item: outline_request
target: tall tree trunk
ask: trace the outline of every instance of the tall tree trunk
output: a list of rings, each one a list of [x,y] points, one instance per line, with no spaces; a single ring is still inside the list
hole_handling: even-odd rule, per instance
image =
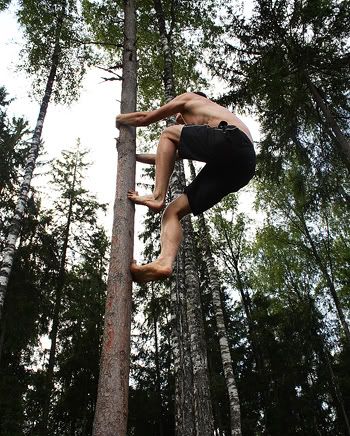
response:
[[[159,436],[163,436],[163,412],[162,405],[161,386],[160,367],[159,356],[158,333],[157,331],[158,317],[153,303],[153,308],[152,312],[153,320],[154,340],[155,352],[156,379],[157,404],[158,408],[158,418]],[[154,285],[152,281],[151,285],[152,293],[152,299],[154,303],[154,293]]]
[[[55,39],[55,43],[53,53],[51,59],[51,66],[47,80],[45,91],[41,104],[38,117],[31,142],[31,147],[26,161],[24,175],[21,185],[18,199],[6,241],[6,244],[2,254],[3,259],[0,270],[0,318],[1,318],[4,301],[9,279],[13,264],[16,247],[16,243],[18,239],[21,227],[23,215],[27,204],[29,191],[39,149],[44,121],[46,116],[48,105],[51,97],[56,75],[61,52],[60,39],[64,17],[66,4],[64,3],[61,13],[58,18]]]
[[[203,214],[198,215],[198,224],[201,241],[201,248],[204,253],[204,261],[206,262],[209,278],[209,284],[214,308],[217,330],[218,330],[220,350],[224,374],[229,399],[230,411],[230,424],[232,436],[241,436],[241,429],[240,406],[237,388],[234,376],[233,365],[227,337],[227,334],[221,302],[221,285],[219,276],[211,249],[211,240]],[[196,175],[193,161],[189,161],[190,171],[193,179]]]
[[[327,125],[331,130],[333,132],[336,144],[346,166],[350,172],[350,139],[343,134],[337,122],[330,109],[324,100],[316,86],[312,82],[310,78],[305,74],[307,85],[315,102],[317,107],[319,108],[325,119]]]
[[[175,425],[176,435],[181,436],[195,436],[195,430],[194,394],[192,361],[187,314],[187,304],[186,287],[184,273],[185,269],[184,262],[184,254],[181,247],[176,260],[176,285],[172,292],[172,308],[174,319],[173,342],[175,382]],[[183,163],[179,162],[172,178],[172,185],[175,190],[179,183],[177,179],[181,172],[181,167]]]
[[[205,260],[207,265],[214,309],[219,341],[220,350],[225,380],[229,399],[230,411],[230,416],[231,436],[241,436],[241,429],[240,406],[237,388],[234,376],[233,367],[227,336],[227,334],[221,302],[221,287],[218,273],[216,269],[214,260],[209,247],[210,242],[208,239],[208,234],[203,214],[199,218],[199,227],[203,242],[207,247],[205,254]]]
[[[133,256],[134,224],[134,206],[127,198],[127,192],[135,186],[136,142],[136,128],[129,126],[121,126],[118,144],[118,163],[110,264],[107,285],[107,295],[103,343],[97,401],[94,421],[93,436],[125,436],[127,429],[130,350],[131,309],[132,295],[132,280],[130,272],[130,266]],[[137,73],[136,54],[136,21],[135,0],[124,0],[124,39],[123,62],[123,74],[121,104],[121,113],[136,112]]]
[[[260,385],[260,392],[262,403],[261,405],[264,419],[265,431],[269,433],[269,425],[270,419],[269,406],[270,402],[269,397],[269,389],[266,388],[268,379],[268,373],[266,370],[263,353],[260,346],[256,328],[253,321],[252,314],[252,303],[249,294],[245,288],[244,282],[242,278],[242,274],[239,267],[239,255],[233,250],[232,243],[230,236],[227,231],[225,224],[221,217],[221,228],[223,232],[228,252],[229,252],[230,262],[225,262],[227,267],[236,278],[236,286],[240,294],[244,312],[247,320],[248,330],[248,335],[250,342],[258,376],[259,376],[258,380],[263,381],[263,386]]]
[[[78,152],[77,152],[73,174],[73,177],[66,224],[64,234],[64,241],[61,256],[57,284],[54,309],[52,323],[52,327],[50,335],[51,342],[48,367],[46,374],[46,383],[44,396],[42,418],[40,426],[40,434],[43,436],[48,436],[48,423],[50,407],[50,402],[54,381],[54,369],[56,357],[57,340],[59,328],[59,322],[61,307],[62,296],[65,283],[65,268],[67,256],[67,252],[72,218],[72,214],[75,196],[75,191],[77,168],[77,160]]]
[[[199,283],[194,253],[193,238],[193,230],[191,220],[189,215],[182,220],[184,239],[180,254],[183,258],[184,269],[179,273],[184,275],[185,279],[187,293],[186,298],[187,309],[186,313],[187,317],[190,345],[193,379],[193,391],[194,409],[195,417],[194,422],[197,436],[212,436],[214,431],[213,424],[213,418],[209,385],[209,379],[204,330],[203,319],[201,307]],[[164,12],[161,0],[154,0],[155,11],[156,10],[162,50],[164,62],[164,81],[166,101],[175,97],[175,85],[174,87],[170,37],[166,31],[165,19]],[[175,168],[174,174],[170,183],[170,188],[173,195],[177,195],[182,193],[185,185],[185,176],[182,162],[178,162]],[[183,424],[179,424],[177,428],[177,434],[183,435],[179,431]],[[177,274],[177,280],[181,279]],[[176,269],[179,270],[180,263]],[[186,352],[186,348],[182,351]],[[180,406],[183,408],[184,404]]]

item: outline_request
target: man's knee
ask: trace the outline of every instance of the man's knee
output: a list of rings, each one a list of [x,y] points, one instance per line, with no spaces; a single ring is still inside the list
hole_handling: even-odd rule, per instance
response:
[[[185,216],[192,212],[189,204],[187,195],[186,194],[182,194],[178,197],[167,206],[163,214],[163,219],[165,219],[169,216],[175,214],[180,221],[184,216]]]

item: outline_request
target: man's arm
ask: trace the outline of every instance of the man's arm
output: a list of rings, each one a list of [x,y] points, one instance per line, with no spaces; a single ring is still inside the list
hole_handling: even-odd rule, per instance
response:
[[[137,153],[136,156],[136,161],[139,162],[147,164],[155,165],[156,154],[146,153]],[[178,155],[178,151],[176,151],[176,155],[175,159],[180,161],[180,157]]]
[[[147,126],[150,124],[158,121],[168,117],[184,110],[184,106],[190,97],[190,93],[186,93],[180,95],[176,97],[168,103],[155,110],[147,112],[136,112],[124,114],[121,114],[116,117],[116,128],[123,124],[135,126]]]

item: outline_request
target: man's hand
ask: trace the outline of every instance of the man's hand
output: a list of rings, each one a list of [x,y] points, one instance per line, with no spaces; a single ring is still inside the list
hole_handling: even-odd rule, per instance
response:
[[[121,124],[122,125],[126,125],[128,124],[125,119],[124,120],[126,114],[120,114],[116,116],[116,119],[115,124],[116,128],[120,129]]]
[[[137,127],[142,126],[148,125],[149,124],[145,123],[146,117],[148,113],[146,112],[131,112],[133,113],[118,114],[116,118],[116,127],[119,129],[121,125],[128,125]]]

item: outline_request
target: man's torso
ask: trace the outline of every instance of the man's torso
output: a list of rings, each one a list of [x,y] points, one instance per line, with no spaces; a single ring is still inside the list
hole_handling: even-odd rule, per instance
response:
[[[212,127],[217,127],[221,121],[226,121],[229,125],[233,125],[237,127],[245,133],[246,133],[253,143],[252,137],[248,128],[238,117],[225,108],[204,97],[196,96],[195,98],[191,98],[185,105],[185,107],[181,114],[186,124],[205,125]]]

